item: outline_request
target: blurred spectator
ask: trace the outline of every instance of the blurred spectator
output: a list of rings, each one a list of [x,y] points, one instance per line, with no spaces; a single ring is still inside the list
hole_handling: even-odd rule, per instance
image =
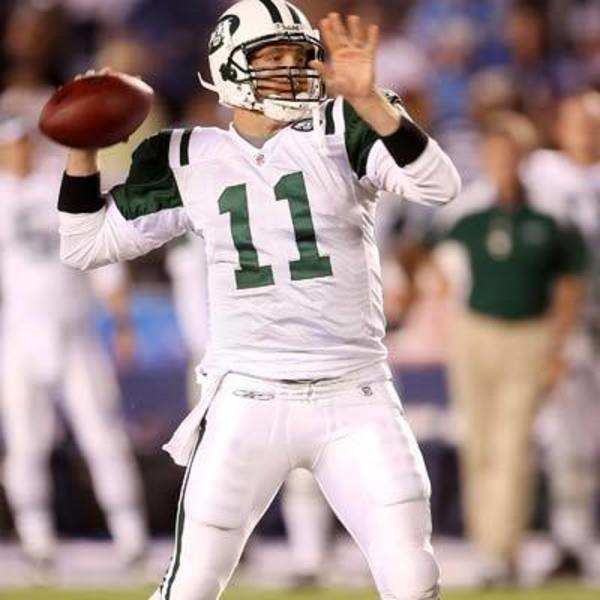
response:
[[[391,366],[399,381],[405,410],[418,439],[422,441],[453,442],[452,427],[448,427],[449,419],[445,380],[446,376],[447,346],[449,327],[453,318],[448,290],[448,283],[433,258],[430,246],[422,240],[401,244],[397,251],[399,273],[391,277],[389,260],[384,264],[385,290],[387,297],[384,303],[389,322],[400,322],[400,327],[389,332],[386,341]],[[400,315],[390,312],[390,299],[396,299],[395,308],[400,311]],[[420,383],[417,394],[410,384],[412,381]],[[392,282],[395,282],[395,295],[390,294]]]
[[[469,79],[469,118],[463,122],[459,128],[452,130],[442,137],[444,145],[452,155],[455,163],[461,174],[463,182],[467,185],[480,178],[483,167],[479,150],[480,142],[480,126],[491,113],[503,110],[516,110],[519,106],[519,99],[517,87],[505,68],[499,66],[475,72]]]
[[[435,364],[439,369],[446,361],[447,339],[449,320],[452,316],[447,305],[447,281],[442,275],[436,262],[432,260],[430,249],[427,244],[421,243],[406,244],[400,249],[398,259],[404,275],[398,279],[402,281],[400,299],[403,314],[402,325],[394,334],[389,336],[387,344],[392,364],[413,365]]]
[[[480,71],[474,74],[470,80],[470,115],[476,126],[481,126],[489,114],[509,110],[519,110],[519,98],[518,89],[514,81],[503,67],[498,67]]]
[[[68,21],[64,12],[57,6],[24,2],[15,5],[9,14],[4,33],[2,45],[8,65],[4,85],[28,87],[35,86],[40,83],[55,84],[63,81],[68,63],[69,40],[68,33]]]
[[[210,32],[218,16],[220,8],[219,3],[194,0],[175,2],[171,0],[140,0],[128,17],[126,23],[128,30],[135,34],[137,39],[151,48],[153,57],[152,76],[148,82],[159,89],[170,111],[177,121],[181,118],[183,108],[187,100],[198,92],[199,86],[196,74],[199,70],[205,70],[207,63],[206,51]]]
[[[298,0],[297,5],[305,14],[312,24],[317,27],[320,19],[326,16],[329,12],[336,11],[345,14],[349,14],[352,12],[359,12],[363,9],[369,9],[366,3],[355,0]],[[234,0],[230,0],[231,5]]]
[[[519,175],[521,161],[535,140],[535,131],[525,117],[505,113],[490,119],[485,126],[482,150],[493,206],[460,219],[446,236],[447,243],[459,244],[469,265],[470,289],[467,305],[456,319],[450,361],[453,396],[463,436],[461,450],[464,513],[468,533],[485,560],[480,583],[490,585],[510,583],[517,577],[517,558],[521,540],[528,522],[532,493],[530,437],[544,387],[553,383],[559,371],[562,347],[578,313],[582,287],[581,275],[585,267],[585,246],[580,234],[574,227],[566,228],[550,217],[531,208]]]
[[[509,72],[514,86],[518,89],[521,108],[536,125],[546,141],[549,136],[553,111],[553,101],[561,91],[559,56],[551,43],[549,23],[549,14],[542,2],[532,2],[528,0],[519,0],[514,2],[507,17],[505,28],[506,41],[510,54]]]
[[[600,88],[600,4],[596,1],[592,0],[578,3],[570,8],[566,24],[566,35],[573,53],[565,56],[561,72],[564,90],[570,94],[581,90],[586,87]]]
[[[480,2],[471,2],[467,0],[453,0],[449,2],[440,2],[436,0],[423,0],[415,3],[408,17],[406,32],[409,39],[425,51],[431,62],[431,72],[428,79],[428,91],[432,104],[433,122],[438,127],[448,129],[463,125],[468,112],[468,79],[474,71],[483,67],[507,62],[507,52],[501,36],[502,26],[505,19],[506,7],[511,3],[507,0],[484,0]],[[463,122],[456,124],[455,119]]]
[[[48,4],[59,4],[63,6],[75,20],[80,22],[93,21],[99,21],[111,25],[117,25],[122,22],[131,12],[134,6],[142,0],[102,0],[102,2],[97,2],[97,0],[48,0]]]
[[[433,97],[432,118],[434,126],[441,128],[457,128],[468,117],[468,99],[469,77],[472,71],[472,62],[475,46],[475,33],[471,24],[467,19],[456,18],[446,23],[444,36],[438,36],[430,49],[430,58],[434,66],[435,71],[429,83],[429,90]]]
[[[565,349],[566,373],[552,394],[538,422],[538,433],[542,445],[545,470],[549,481],[551,528],[553,538],[559,551],[559,560],[550,575],[583,575],[592,580],[600,576],[600,557],[595,554],[596,531],[595,504],[599,488],[600,432],[600,113],[600,92],[587,92],[563,100],[560,104],[556,126],[556,139],[559,150],[541,150],[534,153],[528,161],[525,176],[536,208],[547,211],[564,223],[576,223],[583,232],[591,252],[590,278],[582,316]]]
[[[0,98],[0,111],[23,118],[30,124],[36,123],[43,106],[53,92],[53,85],[64,79],[68,61],[66,57],[68,49],[68,29],[64,13],[58,8],[24,2],[15,5],[9,14],[1,44],[7,62],[4,77],[4,88]],[[31,130],[30,134],[34,140],[33,148],[36,153],[35,162],[40,168],[61,169],[64,161],[64,149],[44,138],[36,131]]]

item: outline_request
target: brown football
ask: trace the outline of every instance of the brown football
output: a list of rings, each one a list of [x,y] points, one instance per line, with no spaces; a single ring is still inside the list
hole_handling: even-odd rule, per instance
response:
[[[151,108],[154,94],[152,88],[138,78],[119,73],[89,75],[74,80],[59,88],[44,106],[39,119],[39,127],[45,135],[62,145],[74,148],[103,148],[125,140],[144,122]]]

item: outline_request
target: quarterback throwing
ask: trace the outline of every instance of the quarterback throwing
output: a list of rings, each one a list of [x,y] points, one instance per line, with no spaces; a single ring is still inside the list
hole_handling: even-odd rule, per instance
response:
[[[213,600],[219,598],[237,564],[246,540],[292,468],[311,469],[331,506],[365,554],[381,598],[388,600],[436,600],[439,596],[439,572],[430,543],[429,481],[420,453],[391,382],[386,360],[380,267],[373,226],[378,191],[385,190],[407,200],[432,205],[444,204],[459,194],[460,180],[448,156],[407,115],[396,97],[375,87],[376,26],[365,27],[358,17],[331,14],[319,24],[329,56],[326,64],[319,34],[296,7],[282,0],[241,0],[220,17],[208,46],[212,83],[206,83],[234,113],[229,130],[207,127],[164,131],[142,143],[134,154],[128,180],[102,195],[95,151],[71,150],[59,200],[62,260],[80,270],[140,256],[173,238],[190,232],[205,238],[210,306],[210,341],[199,371],[202,398],[166,446],[176,462],[187,466],[178,509],[173,556],[162,583],[151,600]]]

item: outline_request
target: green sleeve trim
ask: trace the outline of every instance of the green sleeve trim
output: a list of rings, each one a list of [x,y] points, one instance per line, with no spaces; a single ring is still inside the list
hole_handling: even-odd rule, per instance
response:
[[[193,129],[186,129],[182,135],[180,145],[180,162],[181,166],[185,166],[189,165],[189,148],[191,136],[193,132]]]
[[[143,142],[134,152],[128,177],[124,184],[117,185],[111,191],[112,195],[119,210],[126,220],[131,220],[167,209],[171,209],[183,206],[176,180],[169,164],[169,150],[172,131],[162,131]]]
[[[326,104],[325,109],[325,135],[331,135],[335,133],[335,124],[333,114],[334,105],[334,101],[332,100]]]
[[[366,168],[369,154],[373,146],[379,137],[358,115],[350,104],[344,100],[343,103],[343,113],[345,125],[345,142],[347,154],[353,170],[360,180],[366,173]]]

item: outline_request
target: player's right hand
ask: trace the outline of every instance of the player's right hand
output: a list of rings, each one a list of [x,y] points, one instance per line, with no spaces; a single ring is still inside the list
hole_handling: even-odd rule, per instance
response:
[[[316,60],[311,61],[310,66],[319,72],[324,79],[328,89],[335,93],[343,96],[350,102],[370,96],[375,88],[375,56],[378,44],[379,30],[376,25],[370,25],[366,27],[361,18],[355,15],[348,16],[346,24],[338,13],[331,13],[320,21],[320,27],[326,47],[329,53],[329,59],[327,63]]]

